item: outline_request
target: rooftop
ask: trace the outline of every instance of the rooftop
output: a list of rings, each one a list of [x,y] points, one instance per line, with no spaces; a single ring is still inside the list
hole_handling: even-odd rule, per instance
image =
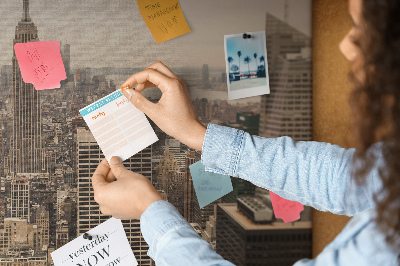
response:
[[[255,224],[249,219],[244,215],[237,210],[237,203],[219,203],[218,206],[220,207],[231,217],[246,230],[267,230],[290,229],[306,229],[311,228],[311,221],[298,221],[290,223],[278,222],[274,222],[270,224]]]

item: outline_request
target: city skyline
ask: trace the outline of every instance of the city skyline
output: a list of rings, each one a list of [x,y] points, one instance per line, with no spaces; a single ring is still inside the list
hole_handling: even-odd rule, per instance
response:
[[[96,1],[63,1],[54,6],[52,1],[44,0],[37,0],[31,3],[30,14],[36,25],[40,30],[40,40],[46,41],[57,40],[71,45],[71,68],[76,69],[86,67],[120,67],[145,68],[159,59],[172,68],[176,65],[186,66],[208,64],[212,67],[225,67],[223,44],[223,35],[243,32],[265,30],[265,12],[267,11],[284,21],[284,1],[264,0],[251,1],[243,5],[241,1],[184,1],[180,3],[184,14],[191,28],[192,32],[164,43],[157,45],[144,22],[139,12],[135,1]],[[0,23],[4,26],[0,28],[0,47],[6,48],[0,56],[0,65],[7,65],[12,52],[9,48],[11,44],[9,40],[15,36],[13,30],[17,21],[21,16],[22,1],[1,1],[0,6]],[[310,6],[310,0],[289,0],[288,23],[306,34],[311,36],[311,9],[306,7]]]
[[[72,67],[76,56],[74,44],[64,43],[60,48],[68,78],[63,82],[59,90],[46,90],[36,94],[32,84],[25,84],[21,78],[16,60],[11,56],[8,60],[13,66],[3,66],[0,71],[0,93],[6,100],[0,104],[0,131],[4,140],[0,146],[2,154],[0,165],[0,264],[6,261],[13,266],[22,261],[28,262],[32,265],[48,266],[52,265],[50,253],[108,218],[100,212],[98,204],[94,201],[90,178],[103,156],[102,152],[86,125],[78,110],[92,103],[118,88],[113,75],[107,75],[107,71],[118,72],[113,66],[102,70],[85,65],[78,69]],[[188,166],[199,160],[201,155],[178,141],[169,137],[151,121],[150,122],[160,140],[124,162],[130,170],[146,175],[165,200],[173,204],[199,235],[217,250],[219,244],[223,248],[224,242],[219,239],[217,224],[221,222],[216,215],[220,202],[234,202],[238,211],[243,212],[236,200],[243,196],[257,197],[256,201],[268,201],[268,192],[264,190],[256,190],[254,186],[239,179],[233,179],[234,192],[201,209],[197,200]],[[230,102],[219,95],[226,89],[226,73],[208,62],[203,63],[197,62],[189,68],[182,64],[175,65],[180,77],[187,82],[190,89],[197,97],[192,97],[193,104],[201,122],[205,124],[212,123],[239,128],[257,135],[262,120],[265,124],[265,103],[253,102],[246,103]],[[22,173],[15,169],[15,163],[12,159],[18,137],[13,139],[11,132],[15,131],[14,125],[32,128],[37,124],[36,120],[22,119],[18,116],[30,116],[40,117],[40,133],[32,136],[41,138],[43,146],[39,145],[29,147],[34,151],[43,151],[45,157],[42,162],[45,174],[37,167],[30,167],[30,173]],[[12,18],[14,31],[19,18],[22,22],[24,33],[13,34],[12,39],[26,41],[42,39],[42,27],[37,24],[34,16],[27,12],[29,8],[29,0],[19,0],[22,14]],[[148,246],[140,232],[140,225],[138,220],[123,221],[126,234],[139,265],[155,265],[147,254]],[[16,112],[16,99],[25,97],[24,101],[39,101],[40,115],[32,107],[32,102]],[[263,15],[263,27],[272,21],[279,26],[287,24],[276,18],[266,20],[266,11]],[[15,93],[17,86],[32,90],[27,93]],[[271,216],[264,223],[282,224]],[[38,31],[27,31],[28,25],[31,29],[34,22]],[[311,84],[311,75],[303,86]],[[296,31],[290,31],[291,36],[297,37]],[[263,205],[270,214],[271,206]],[[158,101],[156,95],[151,101]],[[280,41],[279,37],[269,37]],[[307,98],[304,104],[309,104]]]

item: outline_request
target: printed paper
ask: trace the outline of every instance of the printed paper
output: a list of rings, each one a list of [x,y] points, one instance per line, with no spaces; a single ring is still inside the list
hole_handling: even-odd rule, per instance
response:
[[[157,44],[174,38],[182,35],[187,33],[191,31],[186,21],[181,9],[179,2],[176,0],[161,0],[155,1],[141,0],[137,0],[139,10],[145,22],[153,36]]]
[[[112,156],[119,156],[123,161],[157,141],[158,139],[144,113],[139,110],[118,90],[90,105],[80,110],[80,112],[94,137],[98,143],[108,162]]]
[[[102,266],[125,265],[132,265],[134,266],[138,264],[135,258],[127,238],[122,224],[119,219],[111,218],[87,232],[92,238],[91,240],[87,239],[84,239],[82,235],[65,245],[51,253],[52,258],[55,266],[86,266],[91,265]]]
[[[197,198],[201,209],[202,208],[225,195],[234,190],[229,176],[219,174],[205,171],[205,167],[199,161],[189,166],[192,179]]]
[[[25,83],[32,83],[36,90],[52,89],[60,87],[60,81],[66,79],[66,74],[60,51],[60,42],[56,41],[37,41],[39,42],[16,43],[14,46],[15,52],[21,72],[22,77]]]
[[[276,218],[280,218],[281,219],[286,223],[292,222],[297,220],[300,219],[300,213],[304,210],[304,206],[300,202],[290,201],[283,198],[270,191],[271,202],[273,207],[274,213]]]

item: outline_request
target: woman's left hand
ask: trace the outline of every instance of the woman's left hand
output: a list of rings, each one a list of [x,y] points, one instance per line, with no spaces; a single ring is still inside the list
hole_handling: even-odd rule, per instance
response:
[[[112,216],[119,219],[139,219],[145,210],[154,202],[162,199],[161,195],[154,187],[148,178],[140,174],[135,173],[126,169],[123,165],[119,157],[112,157],[110,160],[110,165],[105,158],[101,163],[100,163],[92,177],[92,184],[94,191],[94,199],[100,206],[100,210],[103,214]]]

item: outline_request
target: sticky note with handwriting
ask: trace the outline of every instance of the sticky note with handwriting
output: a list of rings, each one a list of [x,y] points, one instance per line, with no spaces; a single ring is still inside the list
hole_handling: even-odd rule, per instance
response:
[[[231,180],[229,176],[219,174],[206,171],[204,165],[201,164],[201,161],[199,161],[189,166],[193,184],[200,207],[201,209],[205,206],[227,194],[233,190]]]
[[[271,202],[273,207],[274,213],[276,218],[280,218],[281,219],[286,223],[292,222],[297,220],[300,219],[300,213],[304,210],[304,206],[301,203],[293,201],[287,200],[274,193],[270,191]]]
[[[155,1],[141,0],[137,0],[138,6],[143,19],[153,36],[157,44],[185,34],[191,31],[182,12],[179,2],[176,0],[161,0]]]
[[[66,79],[66,74],[60,51],[60,42],[56,41],[37,41],[39,42],[16,43],[14,46],[15,51],[22,77],[25,83],[32,83],[36,90],[52,89],[60,87],[60,81]]]
[[[123,161],[157,141],[158,139],[144,113],[139,110],[118,90],[106,96],[94,103],[80,110],[80,112],[108,161],[113,156],[119,156]]]
[[[85,239],[82,235],[51,253],[52,258],[55,266],[74,266],[79,265],[83,266],[94,265],[138,265],[126,236],[121,220],[113,218],[109,219],[87,232],[92,239]]]

